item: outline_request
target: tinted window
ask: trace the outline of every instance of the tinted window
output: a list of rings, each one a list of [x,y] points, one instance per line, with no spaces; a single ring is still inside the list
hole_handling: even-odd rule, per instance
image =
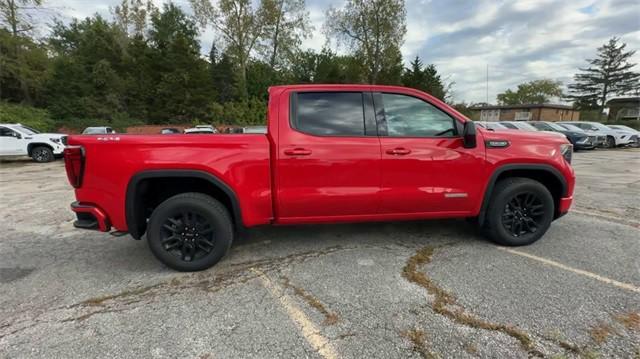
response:
[[[452,136],[456,134],[454,123],[454,119],[434,106],[420,99],[410,96],[395,94],[385,94],[382,95],[386,121],[388,136],[395,137],[425,137]]]
[[[9,129],[4,127],[0,127],[0,137],[13,137],[15,136],[13,131]]]
[[[315,135],[332,136],[364,136],[364,115],[362,93],[350,92],[326,92],[324,93],[297,93],[297,99],[296,116],[294,126],[298,130]]]
[[[519,129],[516,126],[510,123],[500,123],[504,126],[510,129]]]

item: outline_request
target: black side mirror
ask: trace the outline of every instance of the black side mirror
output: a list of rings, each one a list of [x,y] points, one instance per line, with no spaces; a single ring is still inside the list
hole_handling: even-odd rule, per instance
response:
[[[14,131],[14,137],[17,139],[21,139],[22,137],[19,133],[15,133]]]
[[[466,148],[474,148],[477,146],[476,135],[476,130],[475,125],[472,121],[468,121],[464,123],[464,125],[462,134],[463,140],[463,147]]]

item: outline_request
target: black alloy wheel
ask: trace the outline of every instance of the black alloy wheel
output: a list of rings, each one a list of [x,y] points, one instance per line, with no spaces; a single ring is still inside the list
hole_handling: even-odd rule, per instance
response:
[[[148,222],[147,240],[150,248],[155,257],[169,267],[181,271],[198,271],[211,267],[223,258],[230,248],[234,235],[234,225],[228,210],[221,202],[203,193],[182,193],[166,199],[155,208]]]
[[[493,241],[501,245],[512,246],[528,245],[540,239],[549,228],[554,218],[555,205],[553,196],[545,185],[531,178],[512,177],[501,180],[496,184],[491,197],[483,226],[483,232]]]
[[[535,233],[540,226],[541,221],[544,215],[544,205],[541,199],[535,193],[529,192],[524,192],[516,195],[505,205],[502,217],[502,225],[515,237],[519,237],[531,233]]]
[[[210,253],[214,248],[215,239],[213,236],[214,231],[213,224],[208,221],[203,215],[193,211],[183,210],[176,214],[167,218],[163,226],[161,233],[161,241],[163,249],[186,262],[190,262],[194,260],[200,259]]]

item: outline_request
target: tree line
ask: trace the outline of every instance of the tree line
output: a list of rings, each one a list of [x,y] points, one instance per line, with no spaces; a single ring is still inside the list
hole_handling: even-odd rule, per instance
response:
[[[82,127],[99,123],[122,127],[132,124],[213,123],[241,125],[258,124],[265,122],[267,88],[272,85],[295,83],[369,83],[403,85],[419,88],[445,100],[451,88],[432,65],[426,65],[418,58],[405,70],[400,50],[406,32],[404,0],[350,0],[341,8],[330,8],[322,30],[328,38],[344,44],[349,52],[339,55],[326,46],[320,51],[302,49],[302,42],[312,30],[304,0],[262,0],[258,3],[247,0],[190,0],[193,16],[171,2],[159,8],[142,0],[124,0],[112,10],[110,19],[97,15],[64,23],[57,19],[46,36],[38,39],[33,36],[34,16],[30,16],[42,6],[41,0],[2,0],[1,13],[4,27],[0,30],[0,99],[47,109],[53,118],[69,127]],[[202,50],[198,34],[211,27],[217,35],[207,52]]]
[[[360,83],[402,85],[423,90],[443,100],[451,101],[452,84],[438,72],[434,64],[425,64],[418,56],[405,68],[400,50],[406,35],[406,10],[404,0],[347,0],[341,8],[328,8],[322,29],[311,27],[305,0],[188,0],[193,16],[171,2],[158,8],[146,0],[124,0],[112,9],[109,19],[98,15],[66,22],[56,20],[45,37],[35,37],[38,13],[45,9],[42,0],[0,0],[0,100],[43,108],[62,125],[79,128],[91,125],[110,124],[121,128],[133,124],[210,123],[241,125],[264,123],[268,86],[295,83]],[[626,50],[626,45],[614,37],[597,50],[597,58],[588,60],[589,67],[580,69],[564,94],[561,83],[550,79],[534,80],[497,95],[498,104],[544,103],[557,98],[572,102],[580,109],[601,111],[610,96],[638,93],[640,75],[631,69],[636,65],[628,62],[635,52]],[[328,44],[319,51],[303,49],[302,42],[312,32],[324,32]],[[213,29],[217,39],[212,44],[200,44],[199,33]],[[346,53],[338,54],[328,45],[331,41],[345,47]],[[469,116],[469,105],[460,102],[456,108]]]

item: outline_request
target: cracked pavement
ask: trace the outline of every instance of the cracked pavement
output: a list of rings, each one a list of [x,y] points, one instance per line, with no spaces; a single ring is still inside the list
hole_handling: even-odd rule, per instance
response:
[[[574,211],[555,222],[544,238],[535,244],[509,252],[481,238],[472,226],[461,220],[257,228],[235,242],[229,255],[213,268],[199,273],[178,273],[158,264],[143,241],[72,229],[73,215],[67,206],[74,199],[61,161],[42,165],[25,161],[0,162],[0,282],[0,357],[83,358],[89,357],[140,358],[185,357],[189,358],[270,357],[354,358],[537,357],[557,358],[640,357],[640,149],[579,152],[574,155],[577,183]]]

